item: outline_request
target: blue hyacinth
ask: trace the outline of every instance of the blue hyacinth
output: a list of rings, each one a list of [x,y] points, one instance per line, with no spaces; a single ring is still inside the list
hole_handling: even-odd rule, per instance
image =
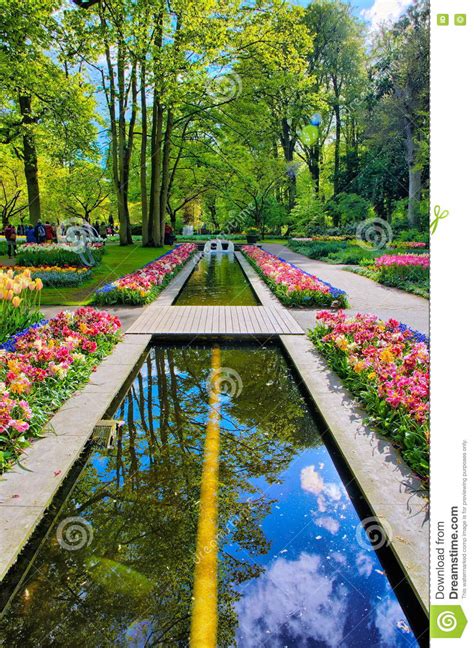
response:
[[[48,319],[42,319],[41,321],[28,327],[12,336],[4,343],[0,347],[1,350],[5,350],[8,352],[14,352],[16,349],[16,344],[19,339],[31,331],[43,326],[48,323]]]

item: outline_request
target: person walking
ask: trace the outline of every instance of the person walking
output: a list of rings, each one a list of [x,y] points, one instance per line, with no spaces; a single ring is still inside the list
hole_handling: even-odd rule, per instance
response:
[[[7,249],[8,257],[11,258],[16,255],[16,242],[17,234],[16,229],[14,225],[7,222],[4,230],[4,234],[7,244]]]
[[[45,232],[45,242],[48,244],[52,243],[53,239],[53,230],[52,225],[47,220],[44,226]]]
[[[35,230],[32,225],[28,225],[26,228],[26,233],[25,231],[26,237],[26,242],[29,243],[35,243],[37,242],[35,234]]]
[[[45,242],[46,238],[46,231],[44,226],[40,220],[36,223],[35,230],[35,236],[36,240],[39,244],[43,244]]]

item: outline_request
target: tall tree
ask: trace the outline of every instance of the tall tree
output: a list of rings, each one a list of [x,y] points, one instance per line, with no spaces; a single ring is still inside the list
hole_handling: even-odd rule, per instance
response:
[[[426,152],[426,143],[429,137],[429,58],[426,54],[429,50],[430,16],[428,0],[417,0],[408,9],[405,15],[391,28],[382,30],[376,41],[375,52],[374,77],[378,99],[387,98],[398,115],[398,121],[404,133],[409,182],[407,219],[410,227],[416,227],[419,220],[419,207],[421,196],[423,169],[427,165]]]
[[[34,0],[14,1],[0,0],[0,100],[3,108],[0,126],[1,143],[10,146],[23,163],[28,197],[28,206],[31,222],[37,222],[41,217],[41,203],[38,159],[40,150],[46,150],[52,156],[56,156],[65,165],[80,151],[90,153],[94,149],[95,129],[92,123],[93,109],[89,88],[79,72],[67,74],[57,57],[50,56],[50,48],[61,39],[61,31],[55,15],[61,4],[58,0],[49,0],[41,3]]]
[[[334,123],[334,175],[333,186],[335,195],[341,190],[341,148],[344,120],[348,115],[350,104],[359,87],[361,78],[364,74],[364,46],[362,26],[353,16],[349,4],[340,0],[314,0],[307,8],[306,23],[313,37],[313,48],[309,58],[310,71],[316,77],[316,91],[325,90],[326,100],[330,108],[330,114],[325,118]],[[319,178],[319,157],[317,149],[312,157],[314,177]]]

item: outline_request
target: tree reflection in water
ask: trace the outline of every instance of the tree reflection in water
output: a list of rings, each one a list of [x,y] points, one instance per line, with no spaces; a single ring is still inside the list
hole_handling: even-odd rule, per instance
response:
[[[91,544],[73,552],[59,546],[54,529],[42,548],[24,585],[0,625],[6,645],[79,645],[83,646],[128,645],[184,646],[188,644],[203,445],[208,412],[209,347],[159,348],[153,348],[116,415],[126,423],[119,429],[114,452],[95,448],[60,518],[81,517],[91,525],[94,534]],[[219,645],[234,645],[237,621],[235,602],[240,598],[240,586],[266,569],[256,558],[269,552],[272,546],[261,527],[274,501],[265,492],[269,484],[275,484],[299,449],[321,443],[315,425],[296,386],[292,383],[284,357],[274,348],[242,347],[223,349],[222,362],[240,375],[243,386],[240,395],[223,395],[219,503]],[[235,546],[242,550],[238,557],[227,548]]]

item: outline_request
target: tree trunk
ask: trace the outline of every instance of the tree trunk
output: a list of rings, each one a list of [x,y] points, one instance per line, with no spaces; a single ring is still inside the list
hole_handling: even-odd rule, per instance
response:
[[[409,228],[416,228],[418,224],[418,219],[419,205],[421,194],[421,169],[417,169],[416,158],[416,147],[412,123],[407,119],[405,123],[407,158],[409,182],[409,192],[407,217]]]
[[[19,105],[24,129],[23,140],[23,155],[25,178],[26,179],[30,219],[32,224],[36,224],[41,218],[41,213],[40,194],[38,178],[38,167],[36,147],[33,133],[31,129],[34,122],[31,112],[31,96],[19,94]]]
[[[340,170],[340,153],[341,131],[341,114],[339,102],[339,98],[340,97],[336,96],[336,102],[334,108],[335,119],[336,123],[335,140],[334,174],[334,195],[337,195],[339,192]]]
[[[163,133],[162,133],[164,109],[159,99],[160,94],[159,89],[155,86],[154,95],[153,116],[151,150],[151,184],[150,195],[149,224],[150,244],[157,248],[160,244],[160,234],[161,232],[160,213],[161,180],[162,160],[162,145]]]
[[[159,246],[161,228],[159,215],[161,190],[162,146],[163,133],[162,133],[164,108],[160,100],[161,94],[159,64],[159,59],[161,52],[163,36],[163,13],[154,14],[155,34],[153,44],[154,57],[153,66],[154,79],[151,148],[150,152],[151,158],[151,172],[150,193],[148,226],[149,240],[148,244],[155,247]]]
[[[282,119],[282,125],[281,142],[284,153],[285,160],[289,166],[288,175],[288,211],[290,211],[294,208],[296,201],[296,174],[291,166],[294,159],[294,154],[295,142],[292,136],[290,124],[286,118]]]
[[[314,185],[314,191],[316,196],[319,196],[320,186],[320,149],[319,145],[315,145],[310,147],[308,156],[307,160],[308,166]]]
[[[118,124],[118,160],[119,176],[118,191],[121,195],[119,200],[120,206],[119,212],[120,228],[120,245],[127,245],[132,243],[128,203],[129,168],[133,141],[133,132],[134,122],[136,115],[136,67],[133,67],[131,85],[132,89],[133,101],[130,123],[132,133],[131,137],[127,138],[126,127],[127,101],[127,92],[125,88],[125,46],[121,39],[119,39],[117,51],[118,106],[119,107]]]
[[[163,146],[162,176],[160,200],[160,246],[164,245],[164,237],[166,214],[166,206],[168,202],[169,174],[170,161],[171,143],[171,134],[173,129],[174,117],[171,107],[168,111],[167,122]]]
[[[140,166],[141,209],[142,217],[142,245],[146,247],[149,243],[148,218],[147,174],[147,134],[148,130],[147,125],[146,90],[146,71],[145,62],[141,61],[140,76],[141,88],[140,92],[141,100],[141,114],[142,128],[141,143]]]

